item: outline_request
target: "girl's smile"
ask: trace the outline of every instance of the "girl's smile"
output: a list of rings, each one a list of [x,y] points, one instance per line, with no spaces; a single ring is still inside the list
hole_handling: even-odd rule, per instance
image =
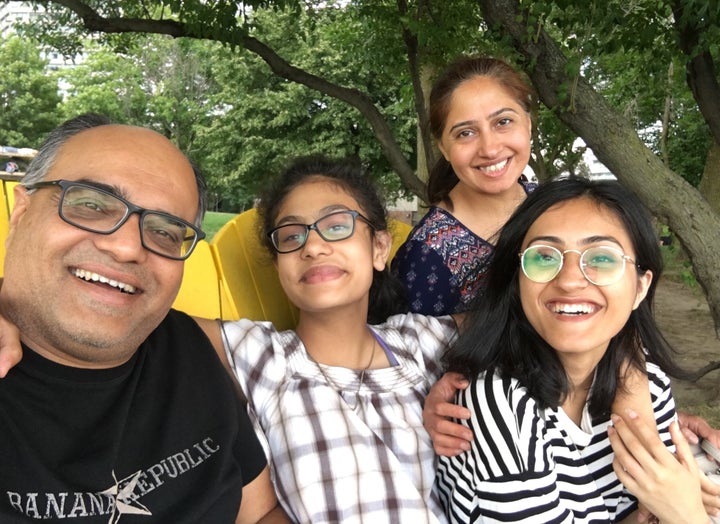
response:
[[[303,312],[329,312],[337,308],[356,307],[361,311],[366,311],[374,269],[380,270],[384,268],[391,240],[386,232],[376,232],[362,219],[356,216],[353,235],[341,240],[333,241],[324,240],[316,230],[310,230],[304,245],[295,251],[278,254],[276,260],[280,281],[290,300]],[[289,192],[280,206],[275,223],[276,227],[287,223],[310,224],[335,211],[346,210],[364,212],[356,200],[330,179],[318,175],[302,183]]]

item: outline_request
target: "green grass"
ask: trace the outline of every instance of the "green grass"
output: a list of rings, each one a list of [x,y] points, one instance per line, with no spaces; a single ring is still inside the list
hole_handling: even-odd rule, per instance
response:
[[[204,219],[202,228],[206,233],[207,235],[205,240],[210,241],[220,228],[226,223],[237,215],[234,213],[207,212]]]

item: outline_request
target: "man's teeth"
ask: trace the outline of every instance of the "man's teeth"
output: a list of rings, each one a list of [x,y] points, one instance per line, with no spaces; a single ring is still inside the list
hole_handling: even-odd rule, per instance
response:
[[[74,275],[87,281],[98,282],[117,288],[126,293],[134,294],[136,290],[134,286],[125,283],[110,279],[96,273],[80,269],[74,269]]]
[[[587,304],[555,304],[553,307],[553,313],[574,314],[587,314],[591,313],[595,310],[591,305]]]
[[[508,161],[508,159],[506,159],[506,160],[490,166],[481,167],[480,170],[482,171],[491,172],[495,172],[501,170],[507,165]]]

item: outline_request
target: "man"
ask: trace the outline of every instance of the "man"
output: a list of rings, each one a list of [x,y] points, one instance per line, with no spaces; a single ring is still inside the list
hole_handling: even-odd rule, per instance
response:
[[[184,155],[162,136],[147,129],[112,124],[102,116],[85,115],[64,123],[47,138],[16,191],[6,246],[5,275],[0,294],[0,312],[20,328],[24,359],[0,383],[0,522],[48,521],[94,523],[164,523],[288,522],[277,504],[263,453],[233,383],[211,345],[196,323],[184,314],[170,310],[181,283],[184,261],[203,234],[199,228],[204,211],[204,182]]]

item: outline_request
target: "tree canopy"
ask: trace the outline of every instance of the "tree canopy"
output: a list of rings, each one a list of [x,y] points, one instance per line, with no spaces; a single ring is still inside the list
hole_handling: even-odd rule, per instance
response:
[[[23,40],[15,35],[5,40],[0,41],[0,145],[8,145],[16,147],[37,147],[46,134],[61,121],[56,111],[61,98],[58,92],[57,80],[46,72],[48,61],[42,57],[35,42]]]
[[[284,0],[259,0],[242,4],[225,0],[143,0],[58,0],[39,2],[50,14],[46,23],[32,27],[46,41],[71,54],[89,33],[119,49],[128,45],[128,34],[144,33],[215,42],[224,46],[213,58],[213,78],[223,85],[211,94],[211,123],[197,136],[207,140],[203,154],[227,162],[236,150],[248,153],[228,171],[228,193],[241,181],[231,182],[235,172],[255,172],[277,160],[260,144],[267,140],[280,144],[305,134],[304,144],[324,144],[325,152],[352,153],[394,172],[407,190],[422,196],[424,171],[436,153],[425,126],[427,87],[434,74],[449,60],[460,54],[498,54],[526,70],[544,104],[534,139],[532,167],[543,180],[561,169],[576,173],[577,155],[571,144],[579,136],[622,183],[634,190],[660,220],[669,225],[686,247],[715,318],[720,327],[720,266],[716,246],[720,245],[720,220],[713,204],[720,200],[712,191],[720,177],[716,149],[720,141],[720,91],[714,63],[718,56],[720,6],[714,0],[599,0],[580,3],[567,0],[458,0],[450,3],[433,0],[348,0],[343,2]],[[342,119],[362,136],[373,134],[374,143],[362,141],[349,149],[339,136],[322,135],[319,121]],[[295,145],[277,148],[279,155],[293,154]],[[250,105],[230,95],[241,88]],[[263,93],[273,93],[262,108]]]

